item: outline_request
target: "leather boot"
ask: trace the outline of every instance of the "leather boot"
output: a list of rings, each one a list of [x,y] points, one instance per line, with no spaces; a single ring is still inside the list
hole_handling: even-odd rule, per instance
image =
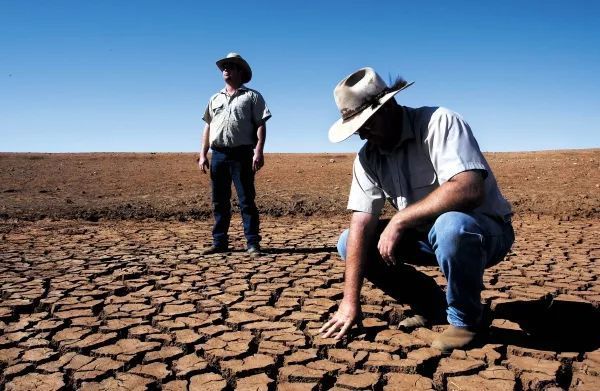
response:
[[[426,327],[429,325],[429,321],[421,315],[415,315],[405,319],[401,321],[398,325],[398,329],[405,331],[410,331],[417,328],[422,327]]]
[[[431,347],[439,350],[444,353],[448,353],[455,349],[460,349],[464,348],[474,341],[477,334],[476,332],[469,329],[469,328],[450,325],[450,326],[433,341]]]

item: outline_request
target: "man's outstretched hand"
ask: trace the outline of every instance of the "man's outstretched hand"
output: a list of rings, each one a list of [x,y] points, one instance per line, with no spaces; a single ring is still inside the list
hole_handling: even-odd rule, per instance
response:
[[[331,319],[328,321],[320,328],[319,333],[323,333],[322,338],[328,338],[336,332],[335,339],[340,340],[354,324],[361,322],[362,318],[361,308],[359,303],[352,303],[343,299],[338,309]]]

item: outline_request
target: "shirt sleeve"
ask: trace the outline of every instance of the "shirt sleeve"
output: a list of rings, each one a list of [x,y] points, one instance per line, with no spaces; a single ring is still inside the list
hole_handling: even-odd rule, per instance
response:
[[[428,132],[425,142],[428,148],[432,164],[437,174],[440,185],[449,180],[458,173],[470,170],[482,170],[486,178],[488,175],[484,158],[468,124],[459,115],[444,108],[439,108],[432,116],[428,125]]]
[[[255,93],[255,98],[252,115],[253,117],[253,122],[256,124],[261,124],[267,121],[272,116],[268,108],[264,99],[260,93]]]
[[[210,106],[211,106],[211,104],[210,100],[205,109],[204,114],[202,118],[207,124],[210,124],[212,117]]]
[[[379,188],[375,182],[366,172],[360,161],[359,157],[357,156],[353,165],[353,176],[347,209],[355,211],[368,213],[379,216],[380,215],[385,203],[385,196],[381,188]]]

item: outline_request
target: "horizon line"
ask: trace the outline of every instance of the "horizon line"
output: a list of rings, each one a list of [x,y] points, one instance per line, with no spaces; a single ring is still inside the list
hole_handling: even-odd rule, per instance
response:
[[[150,154],[154,155],[159,154],[196,154],[200,152],[196,151],[62,151],[58,152],[38,151],[0,151],[0,154]],[[587,151],[593,151],[600,150],[600,147],[592,147],[590,148],[575,148],[553,149],[527,150],[488,151],[482,151],[482,153],[528,153],[551,152]],[[280,151],[264,152],[264,154],[337,154],[356,154],[359,150],[354,150],[350,151],[321,151],[299,152],[282,152]]]

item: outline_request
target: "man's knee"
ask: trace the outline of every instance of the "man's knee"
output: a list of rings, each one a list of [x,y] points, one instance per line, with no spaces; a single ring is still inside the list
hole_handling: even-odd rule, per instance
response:
[[[482,246],[484,238],[481,228],[475,219],[468,214],[460,212],[451,211],[440,215],[436,220],[429,234],[429,240],[436,254],[442,253],[448,256],[453,257],[458,251],[464,250],[464,246]]]
[[[345,261],[346,260],[347,250],[347,241],[349,233],[349,229],[345,229],[340,236],[337,243],[337,248],[339,256]]]

